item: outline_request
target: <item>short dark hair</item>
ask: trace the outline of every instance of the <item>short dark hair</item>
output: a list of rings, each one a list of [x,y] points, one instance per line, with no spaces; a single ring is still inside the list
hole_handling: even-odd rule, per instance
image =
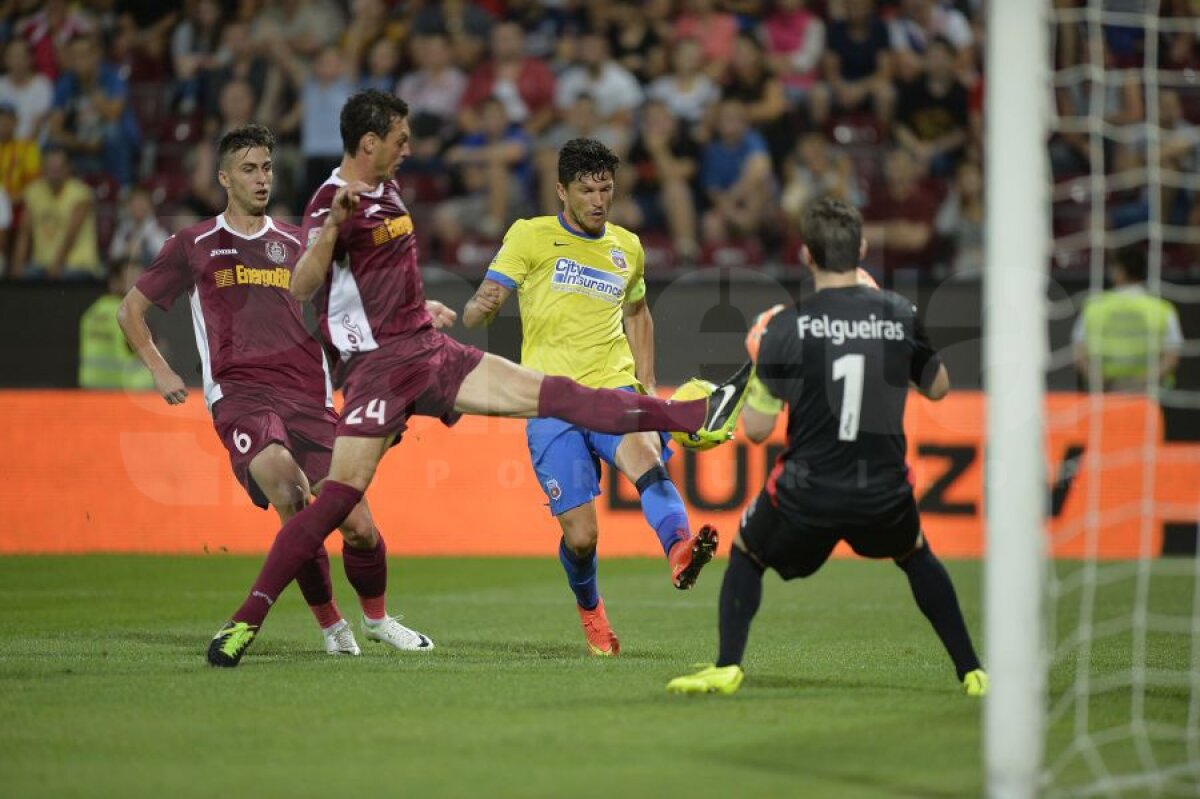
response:
[[[588,176],[598,179],[606,174],[614,177],[619,164],[619,158],[607,147],[596,139],[574,138],[565,143],[559,152],[558,163],[558,181],[564,187],[575,181]]]
[[[221,137],[218,147],[218,163],[223,165],[226,158],[233,153],[243,151],[255,147],[263,147],[269,152],[273,152],[276,141],[274,134],[267,127],[254,123],[250,123],[228,131]]]
[[[1115,254],[1115,261],[1122,269],[1129,280],[1136,282],[1142,282],[1147,279],[1148,271],[1146,250],[1144,245],[1129,245],[1118,250]]]
[[[366,89],[355,93],[346,102],[342,109],[340,117],[340,129],[344,152],[352,156],[356,155],[362,137],[369,133],[374,133],[381,138],[386,138],[394,120],[406,118],[409,113],[409,106],[404,100],[392,94],[375,89]]]
[[[802,220],[802,236],[816,266],[825,271],[843,273],[857,269],[862,237],[862,218],[858,210],[847,202],[831,197],[824,197],[814,202],[806,211]]]

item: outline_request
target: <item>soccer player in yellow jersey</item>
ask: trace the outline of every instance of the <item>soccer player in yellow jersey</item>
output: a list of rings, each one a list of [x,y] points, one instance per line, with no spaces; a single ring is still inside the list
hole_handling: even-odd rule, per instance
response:
[[[637,235],[608,222],[618,158],[604,145],[590,138],[567,141],[559,153],[557,194],[564,204],[562,213],[514,222],[479,289],[466,306],[462,320],[470,328],[488,324],[513,290],[518,293],[523,330],[522,364],[545,373],[569,377],[585,386],[653,393],[655,389],[653,323],[645,298],[644,253]],[[670,562],[674,586],[689,589],[717,547],[717,530],[707,525],[691,537],[686,509],[665,468],[667,435],[656,433],[602,434],[551,417],[527,420],[527,439],[535,473],[563,532],[558,553],[576,601],[591,654],[617,655],[620,643],[609,624],[596,582],[598,526],[593,500],[599,493],[599,459],[617,468],[637,486],[646,519],[655,532]]]

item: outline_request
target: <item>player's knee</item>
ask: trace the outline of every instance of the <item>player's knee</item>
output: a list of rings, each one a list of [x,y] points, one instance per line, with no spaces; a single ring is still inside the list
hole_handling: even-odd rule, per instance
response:
[[[598,539],[598,529],[597,525],[578,524],[564,527],[563,537],[567,547],[576,557],[586,557],[596,550]]]
[[[360,505],[347,519],[340,528],[345,544],[351,548],[365,550],[373,549],[377,545],[379,538],[378,530],[368,513],[362,512]]]
[[[273,505],[277,508],[294,512],[298,511],[304,507],[308,499],[308,495],[303,485],[293,480],[281,479],[274,482],[267,491]]]

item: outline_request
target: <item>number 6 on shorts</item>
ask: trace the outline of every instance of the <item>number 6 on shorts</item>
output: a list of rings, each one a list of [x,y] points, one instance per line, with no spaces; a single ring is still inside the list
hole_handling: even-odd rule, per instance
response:
[[[367,419],[375,420],[377,424],[382,425],[385,423],[386,406],[386,400],[373,399],[365,406],[365,415]],[[348,413],[345,417],[346,424],[361,424],[363,421],[364,410],[363,406],[358,406]]]

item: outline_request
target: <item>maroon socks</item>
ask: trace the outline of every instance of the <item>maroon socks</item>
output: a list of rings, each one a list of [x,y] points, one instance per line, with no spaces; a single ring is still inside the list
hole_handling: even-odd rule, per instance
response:
[[[332,600],[333,594],[328,553],[324,546],[320,546],[315,557],[302,564],[296,576],[296,581],[307,604],[311,607],[325,605]]]
[[[233,616],[234,621],[259,626],[280,594],[322,546],[327,536],[341,524],[362,498],[362,491],[327,479],[317,500],[289,520],[278,533],[249,596]]]
[[[618,389],[593,389],[582,386],[567,377],[547,376],[543,380],[539,396],[538,416],[553,417],[602,433],[619,434],[648,431],[672,431],[695,432],[703,425],[707,411],[707,399],[673,402]]]
[[[373,620],[381,619],[386,615],[384,599],[387,583],[386,545],[382,536],[378,534],[376,547],[370,550],[356,549],[347,546],[343,547],[344,568],[348,580],[358,594],[365,616]]]

